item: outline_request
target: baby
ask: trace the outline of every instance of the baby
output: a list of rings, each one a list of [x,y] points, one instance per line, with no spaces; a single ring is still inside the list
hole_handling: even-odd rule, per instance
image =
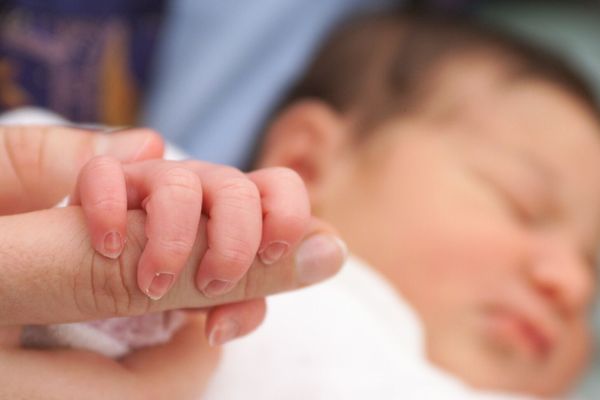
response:
[[[260,167],[283,166],[293,168],[305,181],[314,213],[333,224],[347,241],[355,257],[336,280],[297,294],[273,298],[268,322],[252,336],[225,348],[222,362],[206,395],[206,399],[463,398],[494,396],[477,390],[542,396],[561,396],[568,392],[585,366],[590,350],[587,314],[595,288],[595,258],[600,239],[600,125],[594,102],[583,84],[558,60],[503,35],[468,22],[402,14],[365,17],[347,24],[332,37],[273,121],[259,152]],[[151,183],[163,162],[155,161],[135,166],[110,165],[112,177],[118,177],[120,202],[145,207],[151,213],[168,215],[173,227],[186,223],[181,232],[191,232],[200,211],[191,201],[188,209],[167,209],[168,199],[162,196],[162,206],[141,201],[148,194],[162,193]],[[160,246],[148,247],[140,267],[140,288],[154,294],[148,283],[158,275]],[[103,181],[88,179],[84,170],[81,200],[86,210],[85,191],[93,194]],[[99,238],[104,219],[87,212],[93,235]],[[280,240],[263,234],[262,244],[254,243],[257,250]],[[211,179],[206,167],[183,164]],[[159,232],[157,222],[149,222],[148,233]],[[169,286],[171,279],[161,279],[160,292]],[[250,225],[255,229],[261,216],[254,216]],[[204,202],[208,214],[216,202]],[[121,230],[121,218],[111,229]],[[411,311],[418,315],[423,331]]]
[[[335,281],[293,296],[280,296],[270,302],[269,321],[254,335],[225,349],[224,361],[206,398],[232,399],[254,392],[257,398],[464,398],[470,395],[439,379],[431,365],[428,373],[418,373],[420,344],[402,299],[416,312],[423,326],[423,357],[473,388],[538,396],[563,396],[573,387],[591,355],[587,314],[596,288],[596,255],[600,241],[600,122],[592,96],[569,69],[554,57],[471,22],[403,14],[363,17],[344,26],[325,46],[272,123],[260,149],[259,166],[287,166],[295,169],[305,180],[315,214],[332,223],[347,241],[351,252],[364,261],[352,261]],[[246,367],[261,359],[257,373]]]

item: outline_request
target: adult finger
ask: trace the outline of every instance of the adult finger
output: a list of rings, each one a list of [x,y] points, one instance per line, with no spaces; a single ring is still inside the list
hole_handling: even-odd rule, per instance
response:
[[[211,346],[218,346],[247,334],[256,329],[264,320],[266,313],[266,302],[264,298],[249,300],[215,307],[208,311],[206,330],[206,336]]]
[[[199,397],[218,360],[218,351],[210,346],[198,333],[204,329],[204,323],[200,317],[194,317],[189,323],[176,333],[171,341],[163,345],[136,351],[119,362],[91,352],[71,350],[40,351],[15,347],[0,349],[0,399],[58,399],[64,400],[75,399],[129,399],[133,400],[158,399],[188,399],[193,400]]]
[[[158,134],[148,129],[135,129],[109,134],[56,126],[0,126],[0,215],[20,213],[50,207],[56,204],[73,190],[80,169],[88,160],[97,155],[109,155],[121,161],[130,161],[161,157],[163,152],[163,142]]]
[[[171,291],[159,301],[152,301],[138,288],[136,268],[147,239],[144,232],[145,214],[141,211],[128,211],[128,243],[119,260],[111,260],[97,255],[92,248],[81,209],[77,207],[47,210],[0,218],[0,275],[0,291],[2,298],[0,305],[0,325],[46,324],[99,319],[116,316],[139,315],[149,312],[183,308],[201,308],[253,299],[314,284],[334,275],[341,267],[345,258],[345,250],[329,225],[313,219],[303,240],[285,258],[270,266],[266,266],[256,259],[249,271],[227,295],[209,298],[203,295],[195,288],[195,277],[198,264],[207,249],[206,220],[201,220],[195,245],[183,271]]]
[[[209,345],[208,340],[202,335],[206,322],[205,316],[192,314],[188,317],[190,322],[175,334],[173,338],[166,344],[139,350],[125,357],[121,362],[124,366],[141,379],[141,384],[144,388],[145,399],[154,398],[157,394],[159,399],[184,399],[197,400],[208,382],[219,360],[220,351]],[[165,369],[169,369],[168,373]]]

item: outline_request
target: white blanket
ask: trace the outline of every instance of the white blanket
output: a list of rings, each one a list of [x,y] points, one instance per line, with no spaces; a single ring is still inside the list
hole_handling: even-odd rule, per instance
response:
[[[350,259],[338,276],[318,286],[269,298],[267,319],[259,329],[248,337],[224,346],[223,360],[204,398],[224,400],[253,399],[269,400],[398,399],[506,399],[510,397],[473,391],[454,378],[439,370],[426,360],[419,321],[407,304],[382,277],[356,259]]]

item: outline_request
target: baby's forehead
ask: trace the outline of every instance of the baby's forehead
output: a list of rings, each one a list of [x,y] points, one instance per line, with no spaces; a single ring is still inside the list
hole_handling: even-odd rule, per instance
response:
[[[588,236],[597,238],[600,230],[600,125],[595,111],[559,85],[540,80],[530,79],[508,81],[500,75],[494,75],[495,71],[483,65],[470,81],[472,86],[462,86],[460,81],[446,82],[445,104],[449,117],[440,120],[440,129],[446,129],[445,125],[451,126],[453,131],[462,137],[461,146],[473,146],[479,143],[487,143],[490,157],[505,152],[538,175],[544,176],[557,199],[567,212],[586,231]]]

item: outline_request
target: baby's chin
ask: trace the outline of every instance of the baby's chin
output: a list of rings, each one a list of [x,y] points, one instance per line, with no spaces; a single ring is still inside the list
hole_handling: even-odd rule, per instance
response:
[[[463,346],[457,346],[457,340],[446,345],[451,348],[447,351],[429,352],[431,361],[458,378],[471,387],[481,390],[551,398],[560,397],[571,391],[582,375],[587,364],[586,360],[571,360],[567,363],[559,359],[549,359],[546,364],[537,362],[516,356],[510,349],[492,345],[487,342],[472,338],[462,342]]]

